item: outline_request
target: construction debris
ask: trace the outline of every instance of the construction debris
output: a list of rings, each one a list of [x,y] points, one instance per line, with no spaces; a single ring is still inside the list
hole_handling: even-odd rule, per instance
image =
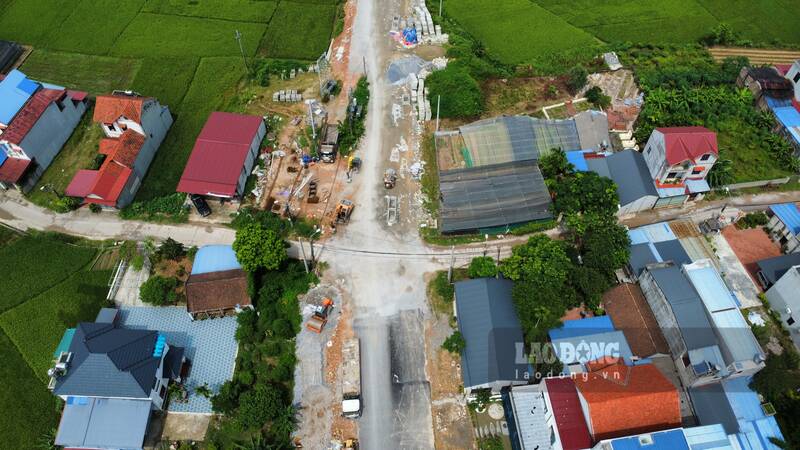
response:
[[[296,90],[281,90],[273,93],[273,102],[283,102],[294,103],[299,102],[303,100],[302,95]]]

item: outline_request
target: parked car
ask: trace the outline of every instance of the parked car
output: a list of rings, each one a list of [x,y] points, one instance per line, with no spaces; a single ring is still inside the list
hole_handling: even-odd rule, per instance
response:
[[[191,194],[190,198],[197,211],[202,217],[206,217],[210,215],[212,211],[205,199],[201,195],[195,194]]]

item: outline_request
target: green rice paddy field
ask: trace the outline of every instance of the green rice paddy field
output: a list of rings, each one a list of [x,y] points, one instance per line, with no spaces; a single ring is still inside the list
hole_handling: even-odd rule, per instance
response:
[[[718,22],[726,22],[743,38],[758,43],[769,43],[777,41],[789,44],[800,44],[800,10],[793,0],[490,0],[444,0],[444,14],[456,21],[484,45],[493,56],[506,64],[522,64],[535,62],[545,55],[580,50],[595,43],[683,43],[694,42],[709,32]]]
[[[58,0],[0,0],[0,38],[32,46],[34,50],[21,69],[32,78],[86,91],[96,95],[116,89],[132,89],[143,95],[157,97],[161,103],[169,106],[176,120],[160,149],[138,194],[138,200],[147,200],[173,192],[197,136],[209,113],[217,109],[237,110],[236,106],[230,104],[245,73],[239,46],[234,38],[235,31],[242,33],[242,44],[247,57],[270,57],[312,61],[328,48],[336,18],[339,0]]]

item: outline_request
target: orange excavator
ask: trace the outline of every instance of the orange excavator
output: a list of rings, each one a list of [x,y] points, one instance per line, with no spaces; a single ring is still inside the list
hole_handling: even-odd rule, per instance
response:
[[[329,298],[325,298],[322,303],[322,305],[316,306],[314,312],[306,323],[306,328],[317,333],[321,333],[326,324],[330,313],[334,306],[333,301]]]

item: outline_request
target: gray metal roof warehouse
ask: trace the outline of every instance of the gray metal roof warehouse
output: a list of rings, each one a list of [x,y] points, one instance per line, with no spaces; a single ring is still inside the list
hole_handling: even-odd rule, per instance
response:
[[[459,329],[466,343],[462,356],[462,374],[465,389],[489,387],[499,388],[513,384],[526,384],[524,377],[529,368],[528,363],[519,363],[516,359],[518,346],[523,345],[523,336],[511,295],[513,284],[510,280],[490,278],[482,278],[457,282],[455,286],[455,297],[457,316]]]

